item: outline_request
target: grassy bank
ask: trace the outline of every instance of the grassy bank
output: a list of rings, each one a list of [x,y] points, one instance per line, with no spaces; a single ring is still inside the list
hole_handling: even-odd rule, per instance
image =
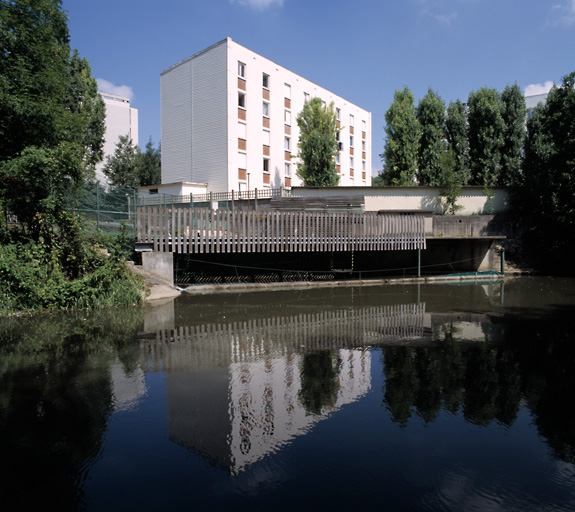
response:
[[[70,252],[61,247],[48,249],[45,244],[27,239],[8,240],[0,246],[0,315],[6,316],[15,312],[33,312],[66,309],[90,309],[139,304],[143,301],[144,284],[141,278],[130,271],[126,264],[125,241],[120,237],[115,239],[83,241],[81,249]]]

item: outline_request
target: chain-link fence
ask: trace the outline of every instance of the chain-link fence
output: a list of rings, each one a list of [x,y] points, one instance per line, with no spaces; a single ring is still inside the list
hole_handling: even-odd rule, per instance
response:
[[[104,187],[98,183],[86,185],[73,210],[85,218],[88,231],[93,233],[100,232],[111,234],[118,234],[123,228],[126,235],[136,235],[136,217],[137,193],[135,189],[116,186]]]

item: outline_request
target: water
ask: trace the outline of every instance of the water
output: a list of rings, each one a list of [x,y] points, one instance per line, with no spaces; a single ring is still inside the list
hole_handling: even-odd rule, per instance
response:
[[[0,320],[0,493],[3,509],[50,505],[59,510],[272,510],[373,510],[558,511],[575,509],[575,279],[521,278],[502,283],[454,285],[400,285],[182,297],[150,311],[125,310]]]

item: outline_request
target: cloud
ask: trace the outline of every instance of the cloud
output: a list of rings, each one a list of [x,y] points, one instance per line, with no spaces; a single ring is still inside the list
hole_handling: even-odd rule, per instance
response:
[[[243,6],[250,7],[257,10],[264,10],[275,6],[279,7],[283,7],[284,0],[231,0],[232,3],[237,3]]]
[[[447,14],[437,14],[431,15],[438,23],[449,26],[456,19],[458,15],[455,11],[451,13]]]
[[[547,81],[543,84],[533,84],[527,85],[524,89],[524,95],[529,96],[548,93],[554,84],[552,81]]]
[[[563,0],[563,2],[559,4],[553,4],[551,11],[551,19],[550,24],[555,26],[559,25],[566,26],[575,26],[575,0]]]
[[[98,91],[113,94],[120,96],[126,97],[130,99],[130,101],[133,99],[134,95],[132,87],[125,85],[118,86],[106,80],[101,78],[97,78],[96,80],[98,87]]]

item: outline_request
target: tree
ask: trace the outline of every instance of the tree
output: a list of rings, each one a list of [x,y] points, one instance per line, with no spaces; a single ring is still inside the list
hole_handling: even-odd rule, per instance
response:
[[[139,173],[139,151],[137,146],[133,144],[132,140],[127,134],[119,137],[115,150],[113,155],[107,157],[103,172],[110,180],[112,184],[131,188],[135,188],[139,185],[139,181],[138,177]]]
[[[139,180],[139,186],[145,186],[159,184],[161,181],[161,148],[154,149],[151,137],[145,147],[145,152],[140,153]]]
[[[444,139],[445,133],[445,102],[430,87],[427,94],[420,101],[416,113],[421,129],[421,133],[418,157],[418,181],[421,186],[439,186],[441,181],[442,170],[442,159],[446,149],[446,144]]]
[[[417,159],[420,136],[420,126],[416,116],[413,94],[406,85],[403,90],[397,90],[394,95],[394,100],[385,115],[386,123],[385,129],[387,137],[385,144],[384,151],[380,156],[384,161],[384,167],[382,175],[385,184],[398,186],[415,185],[415,181],[417,166]]]
[[[552,88],[545,103],[537,106],[527,123],[527,137],[525,143],[525,158],[520,188],[514,198],[515,207],[529,219],[532,227],[533,243],[543,255],[546,264],[550,264],[549,258],[554,257],[553,266],[557,268],[565,265],[562,270],[572,269],[570,260],[575,249],[575,71],[563,78],[561,86]]]
[[[447,151],[443,153],[441,161],[442,171],[438,184],[441,188],[441,196],[445,199],[444,210],[445,214],[455,215],[458,211],[462,209],[462,206],[457,204],[457,201],[461,195],[462,179],[456,168],[456,162],[451,146]]]
[[[451,102],[447,108],[446,129],[448,144],[454,159],[454,172],[459,178],[461,185],[466,185],[470,180],[469,157],[469,149],[468,128],[467,113],[465,105],[459,99],[455,102]]]
[[[519,184],[521,180],[521,171],[525,133],[526,108],[525,99],[518,85],[514,84],[505,88],[501,96],[502,106],[502,117],[505,125],[503,146],[501,151],[502,155],[502,171],[500,180],[500,184],[507,186],[511,186]]]
[[[297,116],[297,121],[300,132],[298,144],[300,157],[302,162],[298,167],[297,174],[303,181],[306,186],[318,187],[327,186],[336,186],[339,181],[335,159],[338,149],[337,135],[338,129],[333,102],[327,107],[320,98],[313,98],[305,103],[303,109]]]
[[[36,241],[42,238],[46,244],[53,239],[74,236],[77,232],[77,227],[67,208],[75,194],[93,172],[95,163],[101,159],[103,142],[105,110],[87,61],[70,50],[66,15],[62,12],[60,0],[0,0],[0,153],[0,199],[7,210],[16,215]]]
[[[140,151],[138,146],[133,144],[133,142],[128,135],[120,136],[115,148],[114,155],[107,157],[103,171],[113,185],[131,188],[135,188],[142,186],[158,184],[161,180],[161,157],[160,150],[154,149],[151,138],[148,142],[144,154]]]
[[[499,93],[494,89],[485,87],[470,93],[468,101],[469,144],[471,179],[471,184],[483,186],[487,188],[496,186],[500,183],[501,167],[501,153],[504,141],[505,124],[501,113],[502,107]]]

